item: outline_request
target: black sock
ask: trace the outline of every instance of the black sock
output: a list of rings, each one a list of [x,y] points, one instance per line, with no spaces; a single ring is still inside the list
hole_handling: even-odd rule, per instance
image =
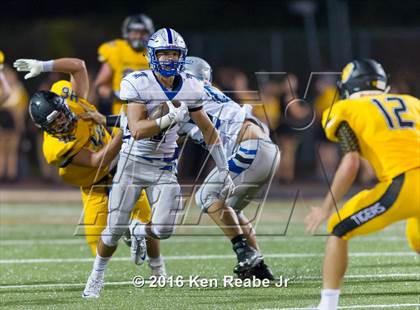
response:
[[[243,255],[248,245],[246,239],[243,234],[241,234],[231,239],[231,241],[233,245],[233,249],[235,252],[238,258],[238,260],[241,260],[241,258]]]

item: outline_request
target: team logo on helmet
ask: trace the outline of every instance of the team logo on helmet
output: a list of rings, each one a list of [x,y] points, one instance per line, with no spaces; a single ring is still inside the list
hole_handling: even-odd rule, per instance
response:
[[[346,83],[349,79],[351,75],[353,72],[355,66],[354,66],[353,62],[349,63],[344,67],[344,68],[342,72],[341,81],[342,83]]]

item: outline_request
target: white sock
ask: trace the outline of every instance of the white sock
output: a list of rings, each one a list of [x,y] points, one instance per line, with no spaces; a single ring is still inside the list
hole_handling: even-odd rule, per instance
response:
[[[134,229],[133,234],[134,232],[134,236],[139,237],[145,237],[147,236],[146,229],[146,225],[142,224],[143,225],[137,225]]]
[[[102,257],[97,254],[95,258],[94,264],[93,267],[93,272],[100,273],[104,273],[107,264],[110,259],[110,257]]]
[[[152,267],[157,267],[162,265],[163,263],[163,258],[160,254],[157,258],[150,258],[149,256],[149,265]]]
[[[340,291],[339,289],[322,289],[321,292],[321,300],[317,308],[319,310],[336,310],[338,306]]]

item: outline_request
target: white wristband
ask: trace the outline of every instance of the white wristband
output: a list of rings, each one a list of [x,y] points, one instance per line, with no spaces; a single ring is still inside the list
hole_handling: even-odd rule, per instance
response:
[[[41,61],[42,68],[42,72],[52,72],[53,70],[53,68],[54,60],[51,60],[47,61]]]

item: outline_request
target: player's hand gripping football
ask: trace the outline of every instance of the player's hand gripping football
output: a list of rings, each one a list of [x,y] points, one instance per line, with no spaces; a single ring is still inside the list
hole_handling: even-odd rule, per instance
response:
[[[310,212],[305,218],[304,223],[305,221],[306,231],[309,233],[314,234],[319,226],[321,224],[327,220],[330,215],[330,211],[325,208],[321,207],[311,207],[311,211]]]
[[[19,59],[14,62],[13,66],[17,71],[22,72],[30,72],[23,77],[26,79],[32,78],[37,76],[41,73],[43,72],[43,67],[42,62],[37,60],[31,59]]]
[[[175,107],[173,103],[171,101],[167,101],[166,104],[168,105],[169,111],[168,115],[171,120],[171,123],[177,123],[185,119],[187,116],[189,112],[188,113],[188,108],[186,104],[184,102],[180,102],[180,106],[179,107]]]

